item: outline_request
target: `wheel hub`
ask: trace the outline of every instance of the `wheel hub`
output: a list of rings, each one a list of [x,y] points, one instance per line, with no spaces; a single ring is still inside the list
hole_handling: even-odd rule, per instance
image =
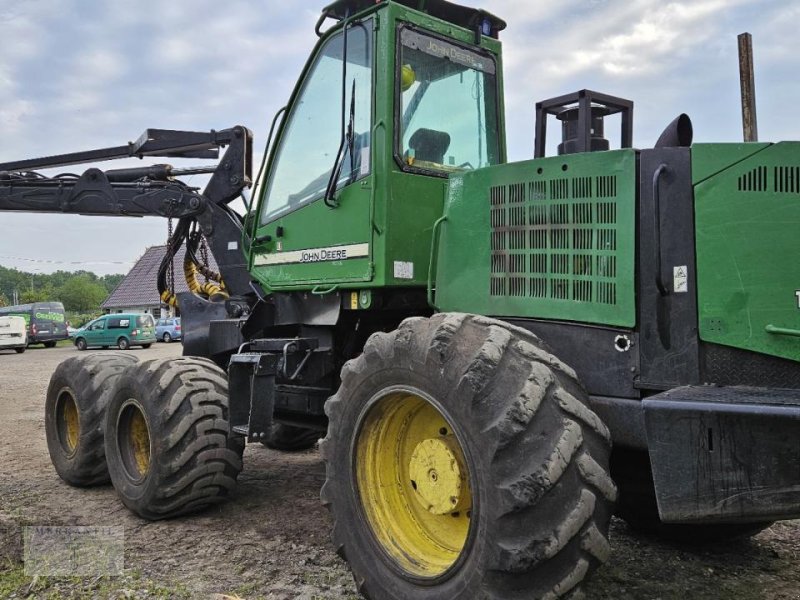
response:
[[[425,396],[406,389],[395,389],[379,395],[359,427],[356,458],[354,464],[362,506],[376,540],[401,569],[417,577],[430,578],[441,576],[456,564],[467,544],[473,506],[468,463],[451,424]]]
[[[409,472],[415,499],[431,514],[442,515],[458,511],[462,502],[463,476],[464,469],[460,462],[459,453],[452,437],[425,439],[416,445],[409,464]]]

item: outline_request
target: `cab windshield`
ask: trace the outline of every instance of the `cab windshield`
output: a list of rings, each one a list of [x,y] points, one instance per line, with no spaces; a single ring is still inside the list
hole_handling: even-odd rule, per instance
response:
[[[439,172],[443,174],[488,166],[499,163],[497,108],[496,64],[492,57],[404,26],[400,31],[399,74],[399,128],[398,143],[399,157],[405,169]]]

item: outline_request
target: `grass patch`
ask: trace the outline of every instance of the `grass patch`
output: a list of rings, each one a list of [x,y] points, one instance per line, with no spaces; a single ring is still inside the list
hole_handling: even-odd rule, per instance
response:
[[[143,576],[138,570],[131,570],[118,577],[104,576],[83,578],[79,577],[30,577],[25,575],[23,565],[8,563],[0,564],[0,598],[27,598],[31,597],[55,600],[66,598],[74,599],[117,598],[169,600],[188,600],[193,596],[183,584],[166,585]]]

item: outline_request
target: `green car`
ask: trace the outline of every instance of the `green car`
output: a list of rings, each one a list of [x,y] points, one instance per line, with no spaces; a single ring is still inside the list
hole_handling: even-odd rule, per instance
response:
[[[71,335],[78,350],[85,350],[89,347],[98,347],[107,348],[111,346],[115,346],[122,350],[126,350],[133,346],[148,348],[156,341],[154,318],[148,314],[120,314],[105,315],[93,320]]]

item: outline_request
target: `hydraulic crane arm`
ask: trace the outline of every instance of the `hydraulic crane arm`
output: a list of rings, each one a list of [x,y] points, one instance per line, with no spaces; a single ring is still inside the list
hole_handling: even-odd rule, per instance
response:
[[[0,211],[38,212],[131,217],[158,216],[196,222],[207,240],[229,291],[238,296],[250,291],[245,259],[240,244],[242,229],[241,220],[227,205],[251,185],[252,133],[244,127],[238,126],[220,131],[195,132],[149,129],[135,142],[122,146],[0,164]],[[103,171],[97,168],[90,168],[81,175],[65,174],[46,176],[33,170],[132,157],[219,158],[219,148],[227,147],[218,165],[193,169],[177,169],[165,164]],[[211,177],[203,193],[179,181],[177,176],[210,172]]]

